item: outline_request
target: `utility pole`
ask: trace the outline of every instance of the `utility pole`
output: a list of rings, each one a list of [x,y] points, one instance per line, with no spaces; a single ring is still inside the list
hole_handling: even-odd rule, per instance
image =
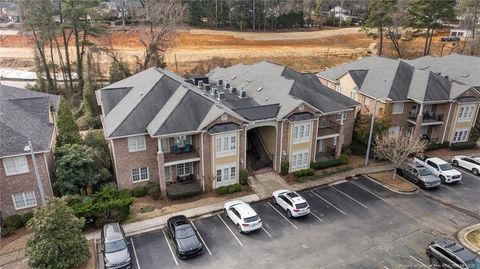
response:
[[[28,140],[28,144],[24,149],[24,151],[29,151],[31,155],[32,161],[34,167],[35,175],[41,198],[42,202],[43,207],[44,206],[46,205],[44,188],[43,187],[38,169],[37,163],[36,160],[34,153],[32,144],[30,139]]]
[[[366,154],[365,159],[365,166],[369,165],[368,164],[370,152],[371,146],[371,142],[373,134],[373,130],[375,118],[377,105],[378,100],[379,99],[375,98],[374,108],[371,121],[369,137],[368,141]]]
[[[253,10],[252,14],[253,30],[254,32],[255,30],[255,0],[252,0],[252,12]]]

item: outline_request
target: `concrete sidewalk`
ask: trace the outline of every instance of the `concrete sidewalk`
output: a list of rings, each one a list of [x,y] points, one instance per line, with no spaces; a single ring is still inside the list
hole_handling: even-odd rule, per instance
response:
[[[122,226],[127,236],[138,234],[160,229],[164,226],[169,218],[174,215],[184,215],[189,218],[193,218],[206,215],[211,214],[215,212],[223,210],[224,202],[220,202],[218,203],[212,204],[189,209],[170,214],[165,215],[153,218],[132,223],[124,224]],[[247,203],[254,202],[260,200],[259,196],[255,194],[245,196],[236,198],[236,199],[241,200]],[[96,231],[85,234],[87,240],[100,239],[100,231]]]

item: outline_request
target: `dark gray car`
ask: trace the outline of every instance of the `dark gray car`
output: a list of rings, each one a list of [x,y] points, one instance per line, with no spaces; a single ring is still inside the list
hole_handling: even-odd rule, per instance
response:
[[[114,269],[118,269],[131,268],[131,256],[128,249],[128,244],[123,230],[119,223],[110,223],[104,225],[101,234],[101,250],[103,254],[105,264],[105,268]]]
[[[430,172],[431,171],[421,165],[417,164],[406,164],[405,168],[401,168],[397,169],[398,174],[422,188],[427,189],[431,189],[440,186],[441,180]]]

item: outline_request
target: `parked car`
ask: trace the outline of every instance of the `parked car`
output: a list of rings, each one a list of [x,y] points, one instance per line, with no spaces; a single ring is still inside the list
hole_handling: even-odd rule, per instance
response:
[[[452,159],[452,164],[455,166],[461,167],[470,171],[475,175],[480,175],[480,158],[475,159],[475,157],[461,156],[454,156]]]
[[[461,173],[453,168],[450,164],[445,161],[441,159],[436,157],[431,158],[424,156],[426,157],[415,157],[414,162],[419,164],[425,167],[431,171],[435,175],[439,177],[442,183],[451,183],[461,181],[462,177]]]
[[[435,188],[441,185],[441,181],[438,177],[434,175],[426,168],[419,164],[412,163],[407,165],[403,168],[397,168],[397,173],[401,176],[412,182],[422,188],[427,189]]]
[[[426,253],[429,258],[433,268],[477,269],[480,269],[480,258],[468,250],[451,240],[443,238],[439,238],[432,241],[428,246],[426,250]]]
[[[192,257],[201,254],[203,246],[200,240],[196,231],[192,226],[189,220],[185,216],[181,215],[170,217],[167,221],[167,231],[169,238],[173,241],[176,251],[177,256],[182,259]]]
[[[114,269],[118,269],[131,268],[131,257],[130,253],[128,249],[128,243],[123,229],[119,223],[110,223],[104,225],[101,232],[101,251],[103,255],[105,266],[105,268]]]
[[[289,218],[304,216],[310,213],[310,207],[307,201],[297,193],[289,190],[282,189],[277,191],[273,192],[273,200],[275,204],[277,204],[285,210]]]
[[[224,208],[225,213],[232,222],[236,225],[239,232],[244,233],[254,231],[260,229],[262,226],[262,220],[250,205],[242,201],[238,200],[233,200],[235,201],[230,201],[225,203]]]

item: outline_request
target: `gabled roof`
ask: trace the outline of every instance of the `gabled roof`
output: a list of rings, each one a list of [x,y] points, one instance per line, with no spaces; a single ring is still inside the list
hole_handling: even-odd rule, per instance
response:
[[[391,59],[379,56],[368,57],[353,62],[340,65],[323,72],[318,73],[317,76],[333,81],[335,81],[343,75],[348,73],[357,85],[360,91],[368,95],[382,99],[390,99],[393,101],[405,101],[409,99],[425,102],[443,101],[452,100],[476,84],[468,84],[480,82],[480,68],[474,68],[480,65],[480,57],[457,55],[456,54],[442,57],[432,57],[428,56],[409,61]],[[359,69],[363,71],[368,70],[368,72],[359,72]]]
[[[2,85],[0,85],[0,157],[25,154],[24,148],[28,143],[29,138],[35,152],[43,152],[51,149],[52,136],[54,131],[54,124],[50,122],[49,114],[51,109],[55,111],[58,106],[59,96]]]

